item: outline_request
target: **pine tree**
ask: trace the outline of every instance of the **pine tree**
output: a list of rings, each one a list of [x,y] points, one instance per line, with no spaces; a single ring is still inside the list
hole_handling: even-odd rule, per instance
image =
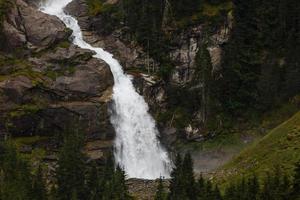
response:
[[[0,183],[0,199],[7,200],[30,200],[32,197],[32,178],[29,167],[28,163],[20,158],[16,151],[15,147],[9,142],[6,144],[4,144],[4,152],[0,156],[1,156],[0,160],[2,161],[0,164],[0,174],[1,178]]]
[[[247,180],[246,196],[247,200],[257,200],[259,199],[260,189],[258,179],[256,175],[255,174]]]
[[[126,179],[126,176],[124,170],[118,165],[115,169],[114,164],[114,160],[112,154],[109,154],[106,160],[105,166],[103,172],[101,180],[101,187],[103,188],[102,197],[103,200],[128,200],[133,198],[129,194],[128,190],[125,179]]]
[[[293,183],[293,187],[292,198],[296,200],[299,200],[300,198],[300,162],[298,162],[296,166],[295,171]]]
[[[182,174],[182,160],[180,154],[177,154],[175,161],[175,165],[171,173],[170,190],[169,196],[168,199],[171,200],[183,200],[187,199],[187,195],[185,189]]]
[[[155,196],[155,200],[165,200],[167,199],[167,195],[165,190],[164,188],[163,181],[162,177],[160,177],[156,192]]]
[[[235,186],[236,185],[231,183],[226,189],[225,191],[224,200],[238,200],[237,197],[237,187]]]
[[[272,175],[269,173],[267,173],[267,177],[265,179],[263,183],[263,188],[261,192],[261,197],[259,198],[266,200],[273,200],[274,198],[273,189],[274,191],[273,184]]]
[[[205,184],[205,195],[204,199],[207,200],[214,200],[214,194],[213,185],[211,181],[207,180]]]
[[[119,166],[117,166],[114,174],[113,181],[113,199],[116,200],[127,200],[131,199],[130,195],[129,194],[127,186],[125,180],[126,176],[124,170]]]
[[[100,182],[101,182],[97,167],[95,162],[92,162],[90,169],[89,168],[86,180],[86,190],[89,194],[88,196],[88,200],[100,200],[102,195],[101,187]]]
[[[290,200],[291,198],[291,193],[292,185],[290,180],[287,174],[284,174],[282,178],[282,180],[279,187],[279,193],[280,199],[285,200]]]
[[[43,179],[43,175],[41,166],[39,166],[37,171],[34,177],[33,178],[32,191],[31,195],[32,195],[31,199],[34,200],[46,200],[47,198],[47,192],[44,180]]]
[[[74,133],[68,133],[65,137],[63,146],[59,154],[58,167],[56,171],[57,187],[58,185],[57,192],[57,199],[61,200],[80,199],[84,199],[86,194],[85,189],[85,174],[86,170],[85,165],[85,157],[82,152],[83,146],[83,135],[78,132]]]
[[[201,174],[199,179],[198,179],[196,188],[198,199],[203,200],[204,200],[206,195],[205,192],[206,192],[205,187],[206,189],[205,183],[206,183],[203,177],[203,174]]]
[[[223,199],[219,188],[218,186],[215,186],[213,193],[213,199],[216,200],[222,200]]]
[[[188,198],[188,199],[192,200],[196,199],[196,195],[195,191],[196,191],[195,185],[195,181],[193,169],[193,162],[190,153],[187,153],[184,158],[182,166],[182,178],[184,183],[183,184],[184,189],[186,194]]]

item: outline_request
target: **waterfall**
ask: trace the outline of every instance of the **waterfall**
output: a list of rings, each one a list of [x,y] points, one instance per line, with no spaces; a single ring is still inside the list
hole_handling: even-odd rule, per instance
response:
[[[142,96],[137,93],[132,83],[131,76],[125,74],[121,66],[117,60],[113,58],[113,55],[105,51],[101,48],[94,47],[84,41],[80,27],[77,20],[73,17],[64,13],[64,7],[69,4],[73,0],[48,0],[42,4],[40,10],[47,14],[54,15],[61,19],[73,32],[72,37],[74,44],[82,48],[91,50],[97,53],[93,56],[103,60],[109,65],[114,77],[113,98],[113,110],[110,121],[114,127],[116,133],[116,137],[114,145],[115,149],[114,153],[116,162],[124,168],[128,178],[134,178],[155,179],[161,177],[159,176],[169,177],[170,174],[171,162],[166,151],[161,145],[157,137],[158,135],[158,131],[154,120],[148,112],[149,108]]]

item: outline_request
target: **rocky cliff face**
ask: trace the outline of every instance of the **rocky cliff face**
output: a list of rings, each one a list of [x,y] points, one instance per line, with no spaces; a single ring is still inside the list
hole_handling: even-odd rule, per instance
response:
[[[12,62],[14,66],[3,63],[1,70],[2,79],[0,84],[2,108],[1,117],[1,133],[11,133],[15,136],[40,135],[52,135],[67,129],[75,121],[80,121],[80,125],[91,141],[99,140],[111,141],[99,146],[97,141],[90,144],[89,149],[100,151],[97,146],[110,147],[114,134],[108,119],[107,109],[113,83],[112,76],[107,65],[92,57],[92,52],[76,48],[67,41],[71,33],[56,17],[45,15],[33,7],[37,1],[27,1],[17,0],[4,22],[3,32],[7,39],[1,48],[6,52],[2,55],[4,60]],[[199,101],[200,108],[194,109],[192,113],[187,113],[194,119],[189,121],[175,118],[183,114],[171,109],[169,105],[176,97],[170,95],[170,87],[178,91],[182,88],[192,93],[202,87],[201,84],[194,84],[196,69],[196,56],[203,44],[205,33],[201,24],[179,31],[174,32],[171,39],[172,48],[169,53],[171,60],[175,66],[169,81],[165,82],[152,74],[161,67],[158,62],[148,56],[138,44],[127,37],[124,27],[118,27],[109,34],[104,34],[100,31],[103,21],[101,15],[93,17],[89,15],[88,7],[85,0],[75,0],[67,6],[66,11],[78,18],[80,25],[83,30],[85,39],[92,44],[103,48],[113,53],[133,77],[137,89],[146,99],[150,106],[151,112],[156,119],[161,130],[163,142],[171,146],[180,138],[191,140],[203,140],[202,106],[203,102]],[[222,57],[222,45],[227,42],[230,35],[232,17],[228,16],[228,20],[222,26],[217,28],[206,40],[213,67],[211,73],[218,74]],[[20,49],[18,55],[8,56],[11,49]],[[91,156],[102,155],[91,153]],[[105,3],[117,3],[109,1]],[[25,61],[25,65],[19,63]],[[165,120],[161,120],[163,114]],[[176,124],[180,121],[180,127]]]
[[[90,16],[86,0],[74,0],[67,6],[65,10],[70,14],[77,18],[79,22],[80,27],[82,28],[85,39],[87,41],[93,45],[100,47],[114,54],[114,55],[119,61],[125,69],[129,69],[136,68],[140,69],[147,65],[151,65],[151,67],[157,67],[158,64],[152,59],[148,57],[141,47],[135,42],[131,40],[127,40],[126,35],[124,35],[124,30],[121,28],[116,28],[112,33],[108,34],[104,34],[100,31],[103,30],[103,20],[101,16]],[[106,4],[114,4],[119,1],[107,1]]]
[[[93,52],[77,48],[67,40],[71,33],[58,18],[44,14],[21,0],[16,1],[3,23],[3,31],[6,41],[1,47],[2,51],[0,55],[0,131],[1,135],[10,135],[14,137],[41,136],[52,136],[66,132],[71,132],[78,128],[87,135],[87,139],[92,142],[86,148],[94,159],[101,157],[100,151],[111,147],[114,132],[109,122],[108,107],[111,97],[113,82],[113,78],[109,68],[105,63],[92,57]],[[92,152],[98,152],[97,156]]]
[[[203,140],[203,123],[201,123],[204,114],[201,108],[195,110],[188,115],[193,116],[193,122],[182,122],[180,129],[176,125],[176,112],[170,110],[169,106],[171,98],[169,88],[171,87],[177,90],[183,88],[188,91],[201,90],[201,83],[193,84],[196,74],[196,56],[204,41],[208,44],[208,49],[211,59],[212,65],[212,69],[211,73],[216,77],[221,76],[219,72],[222,59],[222,47],[228,40],[230,36],[232,25],[232,18],[229,14],[227,19],[224,23],[209,34],[204,30],[204,25],[200,24],[183,30],[174,32],[171,37],[171,49],[169,53],[172,62],[175,66],[168,82],[162,80],[152,74],[158,71],[161,66],[155,59],[149,57],[145,51],[135,42],[129,39],[126,33],[126,27],[118,26],[109,34],[101,32],[102,27],[106,25],[101,14],[96,16],[90,16],[88,12],[88,7],[85,0],[75,0],[65,9],[72,15],[79,19],[80,26],[84,29],[85,39],[94,45],[105,49],[113,53],[121,62],[124,68],[134,76],[134,82],[139,93],[143,95],[150,106],[151,112],[156,119],[161,130],[163,140],[170,147],[180,138],[184,138],[190,140]],[[167,113],[171,113],[166,121],[160,122],[161,115]],[[118,1],[106,1],[105,4],[114,4]],[[199,101],[199,105],[202,106],[203,102]]]

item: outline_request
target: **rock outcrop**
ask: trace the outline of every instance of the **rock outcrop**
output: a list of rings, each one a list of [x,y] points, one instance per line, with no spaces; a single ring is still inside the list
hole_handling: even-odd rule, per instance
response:
[[[111,100],[113,78],[108,65],[102,61],[93,57],[93,52],[81,49],[71,44],[68,40],[70,32],[58,18],[44,14],[21,0],[17,0],[4,22],[3,31],[7,39],[4,45],[4,52],[0,53],[0,135],[10,135],[14,137],[45,136],[49,137],[79,130],[83,132],[90,144],[86,149],[93,159],[99,159],[104,155],[103,151],[112,147],[112,141],[114,137],[114,131],[109,121],[108,107]],[[20,49],[19,55],[9,54],[10,50]],[[90,146],[95,142],[100,145]],[[98,152],[96,157],[94,152]]]
[[[100,31],[103,30],[103,19],[99,16],[90,16],[88,12],[88,7],[85,0],[73,0],[65,9],[65,11],[78,19],[79,24],[83,31],[84,37],[85,40],[94,46],[100,47],[113,54],[119,61],[122,65],[124,69],[130,69],[134,68],[141,69],[147,67],[149,71],[155,71],[158,67],[158,63],[153,59],[147,56],[147,55],[139,45],[133,41],[127,40],[123,34],[124,30],[116,28],[111,34],[104,34]],[[106,3],[111,4],[116,3],[116,1],[106,1]]]
[[[162,140],[170,147],[180,138],[186,140],[201,141],[205,139],[203,132],[204,127],[207,116],[205,107],[207,103],[202,99],[206,99],[203,89],[203,84],[197,81],[196,56],[204,41],[211,58],[212,66],[212,70],[211,74],[215,77],[222,76],[219,73],[222,61],[223,47],[230,37],[233,19],[230,14],[224,22],[209,33],[209,38],[205,32],[203,24],[194,25],[185,29],[174,31],[170,38],[170,47],[169,56],[174,67],[170,75],[170,80],[166,82],[150,74],[155,74],[162,66],[152,58],[148,57],[141,47],[127,37],[127,27],[122,26],[122,24],[116,25],[109,34],[102,31],[106,24],[101,14],[95,16],[91,16],[88,11],[88,7],[85,0],[75,0],[67,6],[66,11],[77,18],[81,27],[84,29],[84,36],[87,41],[95,46],[101,47],[114,54],[128,73],[133,75],[135,85],[139,93],[143,95],[150,106],[150,111],[157,120],[161,133]],[[176,112],[170,110],[171,101],[175,101],[169,94],[175,91],[170,92],[170,88],[174,90],[182,88],[189,93],[197,93],[199,97],[199,101],[197,102],[199,109],[194,109],[192,113],[188,113],[192,118],[189,123],[181,124],[181,128],[176,127],[176,120]],[[162,114],[168,117],[162,122],[160,121]],[[112,3],[108,1],[104,3]]]
[[[25,2],[21,0],[16,0],[12,7],[8,13],[3,23],[3,32],[6,42],[4,47],[7,51],[11,51],[19,48],[24,49],[22,48],[28,49],[32,51],[40,51],[67,39],[70,35],[70,32],[64,25],[57,17],[47,15],[30,6]]]

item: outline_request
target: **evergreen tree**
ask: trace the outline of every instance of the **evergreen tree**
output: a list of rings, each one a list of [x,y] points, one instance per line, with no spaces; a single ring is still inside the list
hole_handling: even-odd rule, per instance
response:
[[[57,199],[61,200],[80,199],[86,199],[85,182],[85,174],[86,170],[85,165],[85,157],[82,152],[83,148],[83,136],[79,132],[73,133],[75,134],[68,133],[65,137],[63,146],[59,154],[58,167],[56,171],[57,187]]]
[[[101,182],[97,167],[95,162],[94,161],[91,165],[90,169],[88,171],[86,183],[86,190],[89,194],[88,196],[88,200],[100,200],[102,195],[101,186],[100,182]]]
[[[4,145],[4,152],[0,156],[1,156],[0,160],[2,161],[0,164],[0,199],[7,200],[30,200],[36,197],[32,193],[32,175],[31,177],[29,166],[27,162],[19,158],[15,148],[12,144],[8,143]]]
[[[43,175],[41,166],[39,166],[36,173],[33,178],[32,191],[31,196],[32,194],[32,200],[46,200],[47,198],[47,191],[45,185],[45,183],[43,179]]]
[[[160,177],[156,192],[155,196],[155,200],[165,200],[167,199],[167,195],[165,190],[164,188],[163,181],[162,177]]]
[[[176,158],[175,159],[175,165],[171,173],[170,190],[170,191],[168,199],[171,200],[185,200],[187,199],[187,195],[185,189],[182,174],[183,167],[182,164],[182,160],[180,154],[177,154]]]
[[[198,199],[202,200],[205,199],[206,194],[205,193],[205,187],[206,189],[205,184],[205,179],[204,179],[202,174],[201,173],[200,177],[197,182],[196,188]]]
[[[103,200],[127,200],[132,199],[128,191],[128,189],[125,181],[126,177],[124,170],[119,166],[118,165],[115,169],[114,164],[114,162],[112,154],[109,154],[109,155],[106,160],[105,166],[103,171],[101,187],[103,188]]]
[[[196,194],[195,181],[193,169],[193,162],[190,153],[187,153],[184,158],[182,165],[182,174],[181,176],[183,180],[183,186],[188,199],[192,200],[196,199]]]
[[[224,200],[239,200],[237,199],[237,195],[236,192],[237,194],[237,189],[235,185],[236,184],[232,184],[232,182],[226,189],[225,191]]]
[[[124,170],[119,166],[117,166],[114,174],[113,181],[113,200],[127,200],[131,199],[130,195],[129,194],[127,186],[125,180],[126,176]]]
[[[222,200],[223,199],[220,191],[218,186],[215,186],[213,193],[213,199],[216,200]]]
[[[255,174],[247,180],[246,199],[249,200],[258,200],[259,198],[260,189],[258,179],[256,175]]]
[[[292,198],[296,200],[299,200],[300,198],[300,162],[298,162],[296,166],[295,171],[293,183],[293,187]]]

